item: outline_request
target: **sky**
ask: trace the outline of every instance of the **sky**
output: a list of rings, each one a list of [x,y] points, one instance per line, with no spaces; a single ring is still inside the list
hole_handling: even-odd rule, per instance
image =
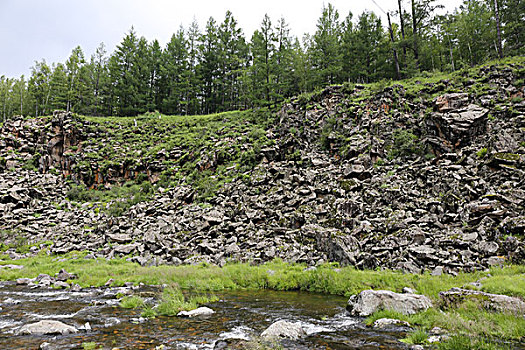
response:
[[[230,9],[248,41],[260,24],[265,14],[268,13],[274,24],[281,16],[289,23],[291,34],[300,38],[306,33],[314,33],[317,21],[324,5],[331,3],[338,11],[342,20],[351,10],[355,21],[359,14],[368,9],[380,15],[379,5],[384,11],[394,11],[397,7],[397,0],[359,0],[222,0],[68,0],[0,0],[0,74],[10,78],[30,75],[30,68],[38,61],[45,59],[48,64],[66,61],[74,47],[80,45],[87,59],[93,54],[100,43],[104,41],[108,54],[112,52],[132,26],[139,36],[143,36],[149,40],[158,39],[163,48],[180,26],[187,28],[194,18],[202,30],[211,15],[219,24],[224,18],[226,11]],[[461,4],[462,0],[438,0],[450,13]],[[405,7],[409,9],[409,0],[403,0]]]

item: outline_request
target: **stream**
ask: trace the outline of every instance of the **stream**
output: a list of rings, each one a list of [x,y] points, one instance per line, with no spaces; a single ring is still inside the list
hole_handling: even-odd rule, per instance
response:
[[[219,297],[219,301],[208,304],[216,313],[210,316],[192,318],[160,317],[145,319],[140,316],[141,311],[119,308],[117,294],[130,294],[130,287],[100,288],[87,288],[77,292],[19,286],[12,282],[0,282],[0,349],[39,349],[42,343],[49,343],[48,349],[83,349],[85,343],[96,343],[96,348],[111,349],[237,349],[246,348],[246,342],[255,339],[275,321],[282,320],[301,323],[307,334],[306,338],[297,341],[282,340],[279,345],[285,349],[408,349],[406,345],[396,340],[405,336],[406,329],[401,328],[377,331],[365,326],[360,319],[348,315],[344,308],[348,298],[300,292],[245,291],[214,293]],[[18,330],[25,324],[37,322],[43,320],[57,320],[80,329],[77,334],[46,336],[18,335]],[[131,292],[142,296],[147,302],[155,303],[161,289],[153,287],[142,287]]]

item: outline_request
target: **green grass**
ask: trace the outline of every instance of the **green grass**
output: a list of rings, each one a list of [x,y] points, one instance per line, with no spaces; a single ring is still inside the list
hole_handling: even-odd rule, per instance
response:
[[[462,335],[455,335],[448,340],[437,344],[437,350],[474,350],[472,349],[480,350],[492,350],[513,349],[511,346],[503,344],[500,342],[492,341],[488,339],[481,338]]]
[[[460,273],[456,276],[449,275],[435,276],[428,274],[417,275],[388,270],[379,271],[373,270],[358,270],[352,267],[340,267],[336,264],[327,264],[305,272],[306,264],[291,264],[276,260],[256,267],[249,264],[233,263],[222,267],[205,265],[161,266],[143,267],[135,263],[127,262],[125,258],[108,260],[104,259],[83,259],[86,253],[72,252],[62,256],[66,261],[61,262],[43,252],[37,256],[13,261],[6,255],[0,255],[0,264],[20,264],[26,266],[21,270],[0,269],[0,280],[12,280],[22,277],[34,277],[41,273],[54,274],[62,268],[78,276],[77,283],[84,287],[91,286],[103,286],[111,277],[115,280],[114,285],[122,285],[126,282],[153,284],[178,284],[180,288],[204,291],[213,291],[247,289],[298,290],[345,296],[350,296],[366,289],[387,289],[398,292],[404,287],[413,288],[435,300],[439,299],[438,292],[452,288],[464,286],[489,275],[483,282],[482,291],[525,296],[525,284],[523,280],[524,266],[510,266],[503,268],[494,268],[487,272]]]
[[[200,306],[208,303],[217,301],[219,299],[215,296],[207,296],[203,295],[193,296],[185,296],[180,288],[176,286],[171,286],[164,289],[162,296],[161,303],[157,307],[155,311],[160,315],[167,316],[175,316],[181,311],[187,311],[195,309]]]
[[[70,153],[74,160],[73,173],[86,174],[82,178],[86,186],[73,186],[68,195],[71,200],[82,202],[100,201],[105,202],[114,201],[110,214],[119,215],[131,205],[149,199],[150,189],[145,190],[143,183],[147,179],[146,172],[157,183],[157,187],[167,188],[183,184],[192,185],[197,191],[196,200],[203,201],[213,197],[219,188],[251,169],[261,160],[260,150],[275,143],[266,137],[266,131],[273,122],[275,115],[265,108],[255,111],[235,111],[209,115],[193,116],[172,116],[147,114],[135,117],[93,117],[77,116],[74,121],[85,134],[96,135],[82,142],[81,151]],[[113,186],[109,191],[101,185],[109,182]],[[154,172],[147,170],[153,165]]]
[[[409,333],[407,337],[401,340],[402,341],[408,344],[424,344],[426,343],[428,338],[428,334],[424,329],[420,328],[416,328],[416,329]]]
[[[130,309],[136,309],[136,308],[144,306],[144,301],[141,297],[137,296],[126,296],[121,299],[121,300],[119,304],[120,307]]]

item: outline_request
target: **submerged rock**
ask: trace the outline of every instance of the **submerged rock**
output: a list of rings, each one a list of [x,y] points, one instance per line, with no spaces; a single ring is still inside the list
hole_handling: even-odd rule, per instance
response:
[[[17,333],[23,335],[25,334],[32,335],[40,335],[59,334],[63,335],[73,333],[77,333],[79,330],[74,327],[55,320],[43,320],[36,323],[29,324],[23,325]]]
[[[357,316],[368,316],[380,310],[392,310],[407,315],[418,313],[432,307],[432,302],[427,296],[407,293],[403,294],[396,293],[391,291],[383,290],[376,291],[372,290],[366,290],[357,295],[353,295],[348,302],[347,308],[352,315]]]
[[[306,336],[306,333],[300,323],[294,323],[287,321],[281,320],[274,323],[267,328],[261,335],[261,337],[266,338],[287,338],[295,340],[299,339]]]

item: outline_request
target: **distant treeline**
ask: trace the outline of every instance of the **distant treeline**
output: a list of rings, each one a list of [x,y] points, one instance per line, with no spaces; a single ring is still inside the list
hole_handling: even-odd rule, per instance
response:
[[[306,34],[301,40],[291,36],[288,24],[283,17],[274,24],[267,15],[248,41],[229,10],[221,24],[211,17],[202,31],[194,21],[188,29],[181,27],[163,49],[157,40],[149,42],[131,29],[108,57],[103,42],[89,59],[79,47],[75,48],[65,63],[35,62],[29,78],[9,79],[2,76],[0,82],[0,114],[3,120],[13,115],[46,115],[59,108],[83,114],[130,116],[156,110],[166,114],[201,114],[269,105],[291,96],[330,84],[349,82],[365,82],[412,77],[423,71],[452,71],[506,55],[524,54],[525,18],[525,0],[467,0],[453,13],[437,16],[435,0],[398,0],[398,10],[388,14],[389,23],[383,23],[374,12],[364,12],[354,21],[351,12],[344,20],[330,3],[324,7],[313,35]]]

